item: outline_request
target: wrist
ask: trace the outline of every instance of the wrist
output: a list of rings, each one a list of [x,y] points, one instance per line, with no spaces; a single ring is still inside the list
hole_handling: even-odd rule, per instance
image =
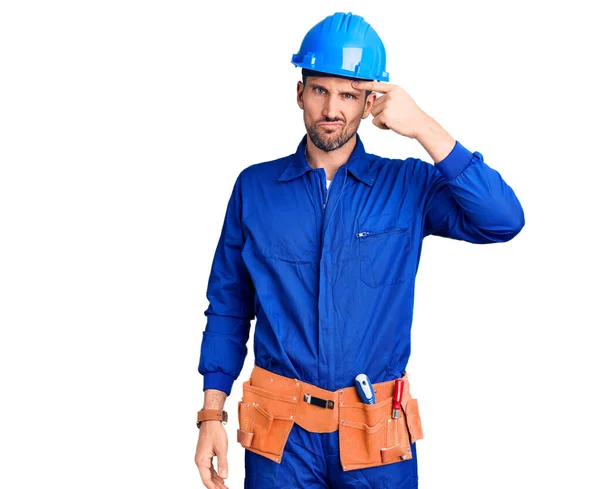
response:
[[[428,138],[431,134],[439,131],[441,127],[437,121],[436,121],[426,113],[423,113],[415,131],[415,139],[422,144],[423,139]]]
[[[435,120],[428,116],[425,120],[419,127],[416,138],[418,141],[433,159],[433,163],[436,164],[445,159],[456,145],[456,140]]]
[[[224,409],[224,405],[227,397],[226,393],[220,390],[216,389],[207,389],[204,393],[204,402],[203,409],[220,410]]]
[[[200,428],[202,423],[209,421],[218,421],[226,424],[228,420],[228,415],[226,411],[221,409],[204,409],[204,408],[197,412],[197,427]]]

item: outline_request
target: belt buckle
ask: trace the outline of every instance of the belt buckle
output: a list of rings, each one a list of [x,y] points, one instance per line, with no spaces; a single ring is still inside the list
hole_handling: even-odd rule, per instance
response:
[[[333,400],[327,400],[313,396],[309,393],[305,393],[304,396],[304,401],[310,404],[315,405],[319,407],[330,409],[333,409],[335,404]]]

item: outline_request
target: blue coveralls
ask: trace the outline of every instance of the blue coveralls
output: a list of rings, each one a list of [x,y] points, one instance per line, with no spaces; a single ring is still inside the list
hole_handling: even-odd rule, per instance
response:
[[[233,382],[239,376],[246,356],[251,320],[256,317],[254,344],[255,363],[260,367],[331,390],[354,386],[355,375],[365,372],[374,384],[403,376],[409,357],[415,281],[423,239],[430,234],[480,244],[510,241],[524,227],[524,214],[517,197],[498,172],[486,164],[480,152],[471,152],[458,142],[447,157],[435,165],[416,158],[390,159],[367,153],[357,133],[356,144],[348,161],[339,167],[327,189],[325,169],[309,167],[305,157],[306,134],[294,154],[276,160],[250,165],[240,172],[233,187],[209,277],[207,323],[202,339],[198,370],[203,376],[203,389],[220,389],[229,396]],[[338,433],[310,433],[294,423],[280,465],[246,449],[246,489],[294,488],[417,488],[417,451],[413,443],[413,459],[381,466],[343,472],[339,460]]]

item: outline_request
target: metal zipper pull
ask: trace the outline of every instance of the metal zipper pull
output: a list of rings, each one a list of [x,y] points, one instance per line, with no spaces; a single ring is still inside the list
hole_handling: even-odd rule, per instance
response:
[[[356,234],[356,238],[357,236],[358,238],[366,236],[370,234],[368,231],[362,231],[364,232],[360,232]]]

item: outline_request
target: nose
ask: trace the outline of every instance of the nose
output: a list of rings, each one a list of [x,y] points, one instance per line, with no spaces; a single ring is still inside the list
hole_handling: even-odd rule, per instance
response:
[[[331,119],[337,118],[337,102],[336,97],[332,96],[328,94],[325,101],[323,108],[323,112],[322,113],[324,117]]]

